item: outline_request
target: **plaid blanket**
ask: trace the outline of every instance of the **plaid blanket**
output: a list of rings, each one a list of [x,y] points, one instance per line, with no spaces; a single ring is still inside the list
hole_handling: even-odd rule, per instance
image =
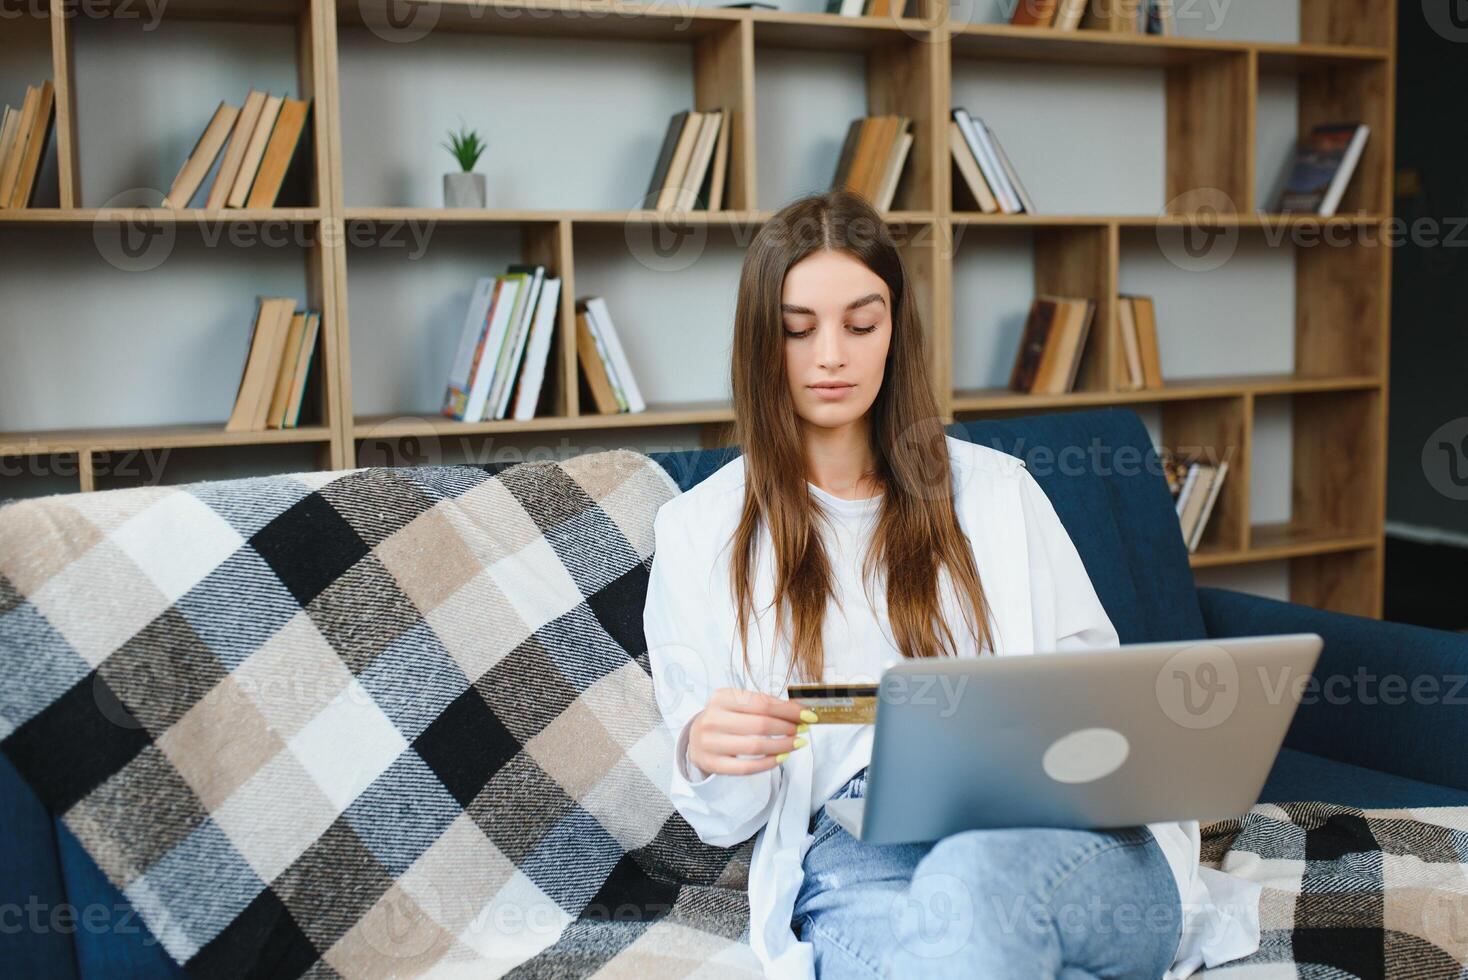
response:
[[[480,468],[368,469],[43,498],[0,508],[0,748],[135,907],[167,951],[193,975],[382,976],[428,972],[537,977],[713,977],[757,974],[746,933],[749,845],[727,850],[703,845],[667,800],[671,746],[656,713],[641,623],[655,512],[677,489],[654,461],[618,450],[490,473]],[[1266,805],[1204,829],[1204,862],[1265,884],[1262,950],[1208,974],[1236,980],[1294,977],[1468,978],[1468,808],[1362,811],[1317,804]]]
[[[1259,804],[1243,817],[1203,826],[1202,862],[1261,883],[1261,948],[1255,954],[1202,973],[1209,980],[1276,980],[1280,978],[1386,978],[1392,980],[1461,980],[1468,977],[1468,807],[1363,810],[1318,803]]]
[[[747,924],[748,850],[705,846],[667,800],[672,749],[657,713],[641,628],[656,509],[678,489],[657,464],[639,453],[616,451],[489,472],[471,467],[356,470],[62,496],[14,503],[0,513],[0,749],[121,890],[169,954],[193,975],[385,976],[454,969],[468,975],[681,977],[757,974],[753,952],[739,940]]]

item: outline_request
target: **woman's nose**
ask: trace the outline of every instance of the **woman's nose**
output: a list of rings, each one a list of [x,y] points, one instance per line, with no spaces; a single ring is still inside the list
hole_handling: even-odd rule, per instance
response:
[[[817,342],[818,340],[817,358],[821,367],[829,369],[837,369],[845,365],[844,342],[839,327],[833,328],[827,327],[818,331]]]

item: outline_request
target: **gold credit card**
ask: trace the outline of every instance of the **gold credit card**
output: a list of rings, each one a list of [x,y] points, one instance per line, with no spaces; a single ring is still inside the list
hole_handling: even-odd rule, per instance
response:
[[[789,698],[800,701],[803,705],[816,713],[820,724],[872,724],[876,720],[878,685],[872,684],[834,685],[811,683],[789,684],[787,691]]]

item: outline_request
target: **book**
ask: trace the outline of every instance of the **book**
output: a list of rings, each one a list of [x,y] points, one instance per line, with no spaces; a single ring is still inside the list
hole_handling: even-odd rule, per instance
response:
[[[1141,0],[1094,0],[1086,14],[1082,26],[1099,30],[1121,33],[1138,33],[1140,29],[1139,14]]]
[[[1152,298],[1144,296],[1129,297],[1133,310],[1144,384],[1148,388],[1161,388],[1165,386],[1160,361],[1160,351],[1157,332],[1155,305]]]
[[[1023,331],[1009,381],[1009,389],[1026,394],[1031,391],[1050,336],[1056,325],[1059,305],[1052,297],[1037,297],[1032,303]]]
[[[1123,390],[1137,390],[1145,387],[1135,316],[1135,308],[1131,298],[1122,295],[1118,300],[1118,325],[1123,344],[1124,362],[1127,372],[1127,381],[1122,385]]]
[[[1144,31],[1148,34],[1167,36],[1175,36],[1177,32],[1174,5],[1174,0],[1145,0],[1144,16],[1145,20]]]
[[[240,108],[221,101],[206,126],[182,164],[160,206],[172,209],[182,209],[187,208],[228,140],[240,112]]]
[[[51,80],[46,80],[38,86],[28,86],[20,124],[10,155],[14,167],[6,166],[5,175],[13,180],[8,198],[0,198],[0,203],[12,208],[26,208],[32,206],[39,169],[53,129],[54,117],[54,90]]]
[[[315,311],[307,313],[305,332],[297,358],[292,371],[292,389],[283,426],[289,428],[297,428],[311,373],[311,368],[319,336],[320,313]]]
[[[6,105],[4,124],[0,131],[0,208],[7,208],[18,171],[20,155],[23,149],[19,144],[21,140],[20,132],[24,113],[23,107],[19,109]]]
[[[850,122],[839,154],[835,173],[830,187],[831,191],[846,187],[846,182],[865,119],[859,116]]]
[[[1018,0],[1010,22],[1013,26],[1032,27],[1050,27],[1053,21],[1056,13],[1056,0]]]
[[[204,206],[209,209],[219,209],[227,206],[229,193],[238,177],[248,146],[265,103],[267,93],[251,88],[248,93],[231,129],[228,143]]]
[[[534,417],[541,393],[550,348],[555,334],[560,305],[561,279],[548,277],[544,282],[515,395],[513,418],[517,421],[525,421]]]
[[[529,276],[523,273],[506,273],[496,277],[501,283],[495,294],[480,343],[476,348],[468,396],[462,420],[472,422],[483,420],[498,363],[504,352],[511,325],[520,310]]]
[[[982,120],[976,120],[993,149],[1003,172],[1005,180],[1014,193],[1021,210],[1025,213],[1035,214],[1034,204],[999,140],[987,123]]]
[[[968,188],[977,209],[986,214],[994,213],[999,210],[999,206],[982,173],[957,121],[950,118],[948,125],[950,151],[957,170],[962,179],[962,185]],[[954,181],[954,187],[959,186],[959,181]]]
[[[477,352],[481,344],[486,321],[492,300],[498,284],[494,277],[486,276],[477,279],[471,294],[456,353],[450,369],[441,414],[457,420],[464,420]]]
[[[1367,125],[1359,123],[1341,123],[1315,127],[1309,135],[1302,139],[1279,201],[1279,212],[1307,212],[1329,217],[1335,214],[1363,153],[1370,131]]]
[[[964,107],[955,107],[951,112],[953,118],[958,122],[987,182],[998,202],[1000,213],[1019,213],[1022,209],[1022,204],[1016,192],[1009,185],[1004,170],[987,138],[987,131]]]
[[[577,335],[577,356],[583,378],[585,378],[598,414],[613,414],[622,410],[612,388],[605,363],[599,352],[599,347],[590,327],[584,304],[578,303],[576,313]]]
[[[731,122],[730,113],[726,110],[722,110],[713,159],[707,184],[701,190],[699,200],[695,206],[712,211],[722,211],[728,169],[728,162]]]
[[[703,124],[703,113],[696,111],[690,111],[686,114],[667,172],[666,177],[657,199],[656,210],[663,211],[671,209],[678,205],[683,184]]]
[[[627,411],[640,412],[646,410],[646,404],[640,392],[606,302],[602,297],[589,297],[586,302],[586,307],[592,318],[593,331],[602,343],[610,360],[614,387],[618,387],[621,400],[625,401]]]
[[[281,106],[245,205],[252,208],[274,207],[291,162],[294,158],[309,114],[310,101],[285,98]]]
[[[905,132],[900,135],[885,173],[874,203],[879,211],[887,211],[891,209],[904,167],[915,138],[911,132]]]
[[[490,419],[503,419],[508,408],[509,398],[518,369],[545,277],[546,269],[543,265],[514,264],[507,269],[511,273],[522,273],[529,276],[525,298],[516,312],[506,342],[504,354],[499,358],[484,417]]]
[[[1056,30],[1072,31],[1077,30],[1080,26],[1088,5],[1089,0],[1059,0],[1053,25]]]
[[[1055,298],[1057,305],[1054,322],[1046,339],[1045,347],[1029,391],[1035,394],[1063,394],[1072,390],[1096,306],[1092,301],[1084,299]]]
[[[1188,541],[1188,549],[1191,554],[1199,545],[1220,493],[1228,471],[1229,463],[1225,460],[1220,462],[1210,475],[1207,492]]]
[[[699,191],[703,184],[712,161],[722,117],[721,110],[709,110],[701,113],[699,130],[675,199],[675,208],[690,210],[697,206]]]
[[[304,338],[307,314],[303,312],[294,312],[291,318],[284,343],[278,372],[275,379],[265,427],[275,429],[283,427],[293,389],[295,364],[300,356],[302,342]]]
[[[683,110],[673,115],[669,122],[642,205],[645,208],[655,209],[659,207],[659,202],[672,164],[672,160],[679,143],[689,111]]]
[[[277,118],[285,100],[280,96],[267,96],[256,121],[255,128],[249,139],[239,172],[226,200],[227,207],[243,208],[248,199]]]
[[[226,431],[259,431],[266,428],[274,384],[279,372],[286,340],[296,302],[289,298],[261,298],[258,303],[246,360],[234,406],[225,426]]]

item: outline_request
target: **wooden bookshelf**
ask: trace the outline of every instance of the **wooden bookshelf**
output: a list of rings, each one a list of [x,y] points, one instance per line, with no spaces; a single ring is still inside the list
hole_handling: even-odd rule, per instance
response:
[[[303,444],[315,446],[320,468],[353,466],[363,441],[692,426],[711,444],[726,436],[732,408],[725,402],[654,402],[641,414],[593,415],[578,397],[574,314],[577,231],[665,223],[706,226],[711,235],[753,231],[773,213],[757,206],[755,77],[758,52],[775,48],[856,53],[864,62],[866,111],[912,116],[914,142],[888,223],[918,232],[902,244],[929,336],[933,386],[946,420],[1123,405],[1147,407],[1160,415],[1163,444],[1228,453],[1230,474],[1193,563],[1197,569],[1288,561],[1294,600],[1372,616],[1381,613],[1390,250],[1360,244],[1295,252],[1294,373],[1169,379],[1164,389],[1127,390],[1116,314],[1126,242],[1149,233],[1209,224],[1249,236],[1281,231],[1381,232],[1391,215],[1396,0],[1301,0],[1300,44],[1028,29],[951,21],[942,0],[912,0],[903,17],[880,18],[583,0],[445,0],[431,5],[434,31],[566,39],[617,39],[683,45],[691,51],[689,106],[731,110],[727,210],[666,215],[644,210],[526,209],[453,210],[395,206],[392,201],[345,207],[338,30],[387,25],[389,0],[171,0],[168,17],[293,26],[298,94],[314,100],[309,195],[280,207],[238,211],[87,207],[82,205],[75,100],[75,22],[64,0],[50,0],[49,35],[57,109],[55,148],[60,207],[0,212],[0,228],[21,236],[33,229],[95,229],[113,224],[168,223],[180,237],[214,225],[288,224],[308,230],[304,302],[324,314],[314,398],[300,429],[228,434],[221,423],[0,433],[0,456],[74,455],[81,489],[92,489],[92,455],[121,450]],[[551,411],[528,422],[457,423],[439,417],[354,413],[348,294],[352,249],[335,230],[401,222],[515,230],[522,261],[544,263],[564,284],[546,378]],[[983,215],[956,207],[946,133],[954,67],[968,61],[1158,68],[1166,93],[1164,214]],[[968,242],[1003,233],[1030,236],[1035,290],[1093,297],[1099,309],[1075,392],[1028,397],[1001,389],[958,389],[954,383],[955,259]],[[1256,118],[1262,77],[1295,76],[1302,133],[1327,120],[1360,119],[1373,127],[1367,150],[1337,218],[1256,213]],[[1292,520],[1281,524],[1250,521],[1250,472],[1257,404],[1288,401],[1293,416]],[[1206,188],[1239,205],[1222,213],[1194,195]]]

